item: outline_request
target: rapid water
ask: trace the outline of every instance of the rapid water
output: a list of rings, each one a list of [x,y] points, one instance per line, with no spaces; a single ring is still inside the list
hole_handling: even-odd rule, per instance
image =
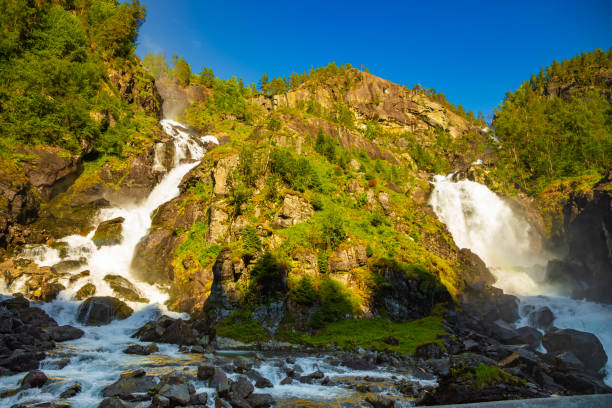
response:
[[[533,244],[530,232],[532,228],[525,218],[518,214],[502,199],[483,185],[469,180],[452,181],[452,176],[443,176],[439,175],[434,178],[434,188],[429,202],[439,219],[446,225],[457,246],[461,248],[468,248],[482,258],[497,279],[496,286],[511,294],[519,296],[521,303],[520,309],[522,317],[517,326],[527,325],[526,311],[530,305],[535,307],[548,306],[555,315],[554,325],[559,328],[570,328],[589,332],[595,334],[601,342],[608,356],[606,384],[612,385],[612,327],[610,323],[612,316],[612,305],[605,305],[561,296],[561,289],[544,283],[546,264],[554,255],[538,250],[539,246]]]

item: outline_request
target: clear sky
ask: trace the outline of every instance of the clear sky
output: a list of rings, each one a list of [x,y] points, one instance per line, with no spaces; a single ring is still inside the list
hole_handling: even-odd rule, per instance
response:
[[[140,0],[147,8],[147,19],[140,31],[137,53],[141,57],[150,51],[163,51],[169,59],[174,52],[185,57],[194,72],[199,73],[202,66],[209,66],[220,78],[242,77],[246,83],[257,82],[264,72],[271,76],[282,76],[335,62],[339,65],[349,63],[356,67],[365,66],[374,74],[397,83],[432,87],[445,94],[450,101],[475,112],[481,111],[487,116],[501,102],[506,91],[515,89],[532,74],[556,60],[568,59],[579,53],[599,48],[606,50],[612,47],[612,0],[540,1],[422,1],[252,1]]]

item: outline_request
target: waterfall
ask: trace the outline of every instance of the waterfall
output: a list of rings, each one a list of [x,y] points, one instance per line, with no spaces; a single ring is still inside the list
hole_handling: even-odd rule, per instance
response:
[[[537,249],[538,245],[532,245],[529,231],[532,227],[523,216],[515,211],[502,199],[483,185],[469,180],[452,181],[452,176],[437,175],[434,179],[434,187],[430,200],[430,204],[439,219],[445,224],[459,248],[468,248],[482,258],[497,279],[495,286],[520,297],[522,312],[530,306],[548,306],[555,315],[554,325],[559,328],[570,328],[590,332],[596,335],[602,343],[609,357],[606,368],[608,375],[605,380],[606,384],[612,385],[612,328],[609,323],[612,315],[612,306],[560,296],[561,291],[554,286],[544,282],[546,263],[554,256]],[[522,313],[522,318],[518,324],[527,325],[526,315]]]
[[[181,315],[166,311],[164,304],[168,296],[162,288],[136,280],[131,274],[130,267],[135,248],[140,239],[146,235],[151,225],[151,215],[154,209],[179,195],[179,185],[183,177],[196,166],[206,152],[203,141],[188,133],[185,127],[171,120],[161,120],[161,126],[172,139],[175,146],[174,166],[153,189],[144,202],[123,205],[102,210],[97,214],[94,224],[119,217],[124,218],[121,244],[98,247],[92,242],[93,231],[87,236],[73,235],[62,238],[60,242],[66,243],[65,254],[62,258],[59,251],[44,245],[26,248],[19,257],[31,259],[40,266],[51,266],[63,260],[79,260],[85,263],[74,274],[87,269],[91,274],[71,285],[66,277],[61,283],[68,287],[53,302],[39,305],[61,325],[68,324],[80,327],[86,334],[80,339],[59,345],[56,351],[49,352],[41,367],[48,375],[57,379],[55,388],[64,387],[68,381],[78,380],[84,388],[74,401],[78,407],[96,406],[101,398],[99,394],[101,387],[115,381],[121,371],[138,367],[143,362],[139,358],[121,353],[126,346],[137,341],[130,337],[134,330],[163,313],[177,317]],[[103,279],[108,274],[122,275],[132,283],[150,303],[125,302],[136,312],[124,321],[113,321],[109,325],[97,327],[79,325],[76,319],[79,302],[72,300],[77,289],[89,281],[96,286],[96,296],[114,296],[112,290]],[[165,359],[179,359],[171,364],[180,364],[185,359],[172,345],[159,345]],[[54,395],[37,392],[26,392],[2,401],[10,404],[36,396],[51,399]],[[8,288],[0,278],[0,294],[16,293],[25,280],[20,278]],[[0,389],[13,387],[23,375],[0,377]],[[65,367],[57,368],[57,362],[67,356],[71,356],[70,363]],[[165,171],[160,160],[154,162],[155,171]],[[206,142],[218,143],[216,138],[207,135]]]

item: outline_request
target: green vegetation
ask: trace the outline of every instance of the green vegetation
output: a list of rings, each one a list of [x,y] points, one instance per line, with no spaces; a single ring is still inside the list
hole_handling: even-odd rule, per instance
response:
[[[227,337],[247,343],[264,342],[270,338],[268,332],[252,319],[250,310],[238,310],[234,312],[220,323],[215,326],[216,334],[222,337]]]
[[[358,320],[348,319],[328,324],[313,335],[303,335],[288,332],[280,333],[290,340],[299,342],[314,347],[327,347],[335,345],[347,350],[354,350],[358,348],[393,351],[400,353],[413,353],[418,345],[434,342],[439,342],[438,335],[444,334],[443,319],[438,316],[429,316],[425,318],[409,322],[395,323],[383,318],[376,318],[364,320]],[[397,344],[393,341],[390,337],[397,340]]]
[[[524,83],[514,92],[508,92],[503,102],[497,110],[493,124],[500,142],[498,176],[509,185],[513,185],[528,192],[538,192],[555,180],[586,175],[612,167],[612,109],[609,86],[597,83],[597,71],[612,68],[612,48],[607,53],[600,50],[578,56],[562,63],[555,62],[530,80]]]
[[[44,2],[7,0],[3,2],[3,11],[0,21],[3,34],[0,43],[0,73],[2,80],[0,87],[0,129],[2,150],[10,150],[17,144],[41,144],[59,146],[77,154],[91,145],[100,153],[119,155],[128,140],[132,129],[142,131],[143,118],[136,115],[132,107],[119,99],[113,86],[109,84],[107,73],[109,68],[120,66],[134,66],[136,62],[133,52],[138,28],[145,16],[144,8],[136,1],[122,4],[112,0],[93,0],[78,6],[73,2]]]
[[[451,368],[451,372],[453,376],[465,378],[470,381],[475,389],[480,390],[488,386],[499,384],[514,384],[522,382],[519,379],[508,373],[496,366],[489,365],[481,362],[475,369],[470,369],[464,366],[457,368]]]

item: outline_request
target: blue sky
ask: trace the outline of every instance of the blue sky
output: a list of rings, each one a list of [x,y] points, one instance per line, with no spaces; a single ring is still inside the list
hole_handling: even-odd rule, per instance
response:
[[[506,91],[515,89],[532,74],[556,60],[568,59],[579,53],[599,48],[606,50],[612,46],[612,0],[479,2],[441,1],[310,1],[306,2],[286,1],[237,1],[140,0],[147,8],[147,19],[140,31],[137,53],[141,57],[150,51],[163,51],[169,59],[174,52],[184,56],[197,74],[207,65],[221,78],[242,77],[246,83],[257,82],[264,72],[271,76],[282,76],[335,62],[368,67],[371,73],[400,84],[420,84],[425,87],[432,87],[445,94],[449,100],[475,112],[481,111],[487,116],[501,101]]]

